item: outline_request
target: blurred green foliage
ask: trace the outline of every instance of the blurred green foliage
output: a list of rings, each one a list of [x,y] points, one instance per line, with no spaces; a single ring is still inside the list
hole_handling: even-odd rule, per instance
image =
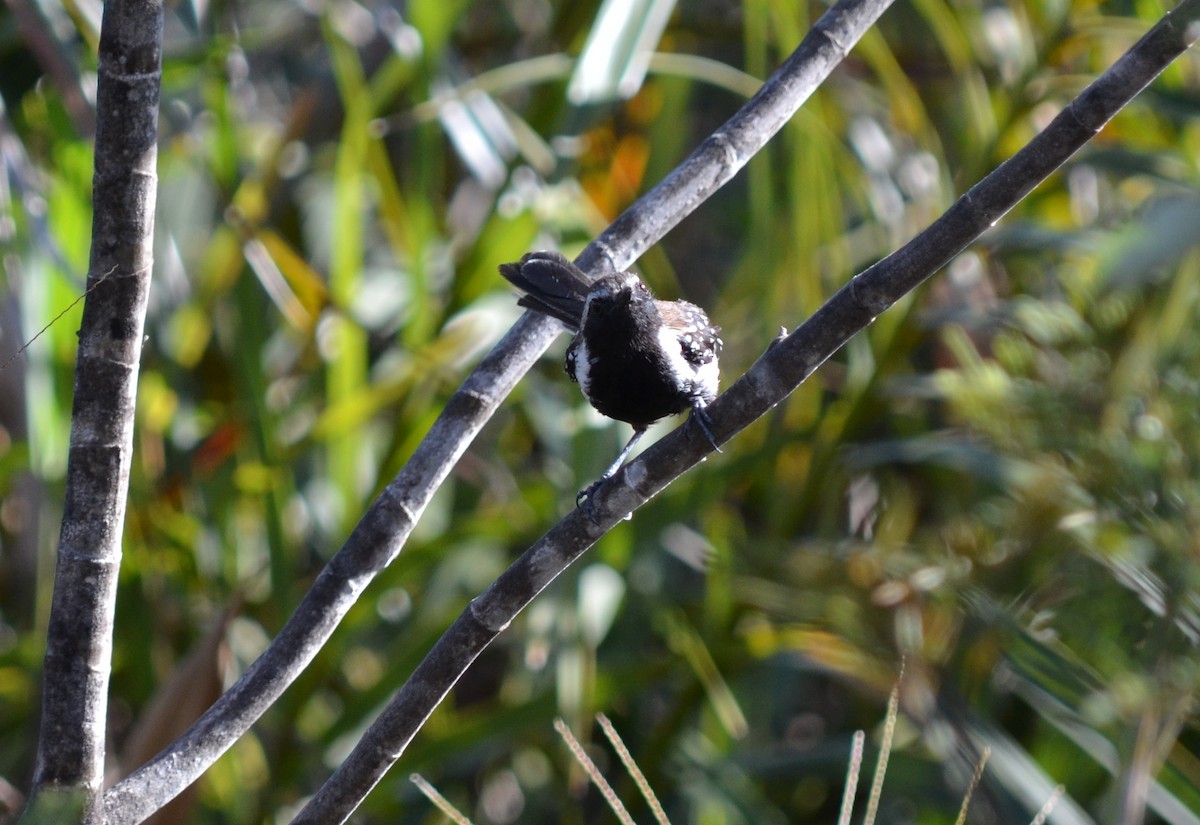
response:
[[[973,808],[985,821],[1027,822],[1062,782],[1056,822],[1114,821],[1140,781],[1151,778],[1150,821],[1200,822],[1200,737],[1195,727],[1200,536],[1200,210],[1197,64],[1190,57],[1171,69],[1078,156],[928,286],[884,315],[781,406],[603,540],[483,655],[360,812],[360,822],[438,822],[406,776],[418,770],[478,822],[607,822],[609,816],[551,729],[557,714],[590,741],[597,710],[611,717],[676,823],[833,822],[854,729],[876,736],[903,659],[902,717],[880,807],[881,822],[952,823],[981,748],[993,751]],[[821,7],[767,2],[681,4],[670,18],[645,81],[632,99],[570,103],[569,76],[597,18],[597,5],[522,1],[371,4],[266,0],[251,5],[185,3],[170,9],[164,65],[155,280],[142,373],[112,682],[112,758],[130,770],[204,705],[262,649],[370,501],[407,458],[461,378],[519,314],[495,267],[533,248],[578,249],[739,106],[749,77],[761,77],[793,49]],[[896,6],[766,151],[638,264],[659,293],[696,300],[725,328],[725,384],[857,271],[905,241],[1029,137],[1164,12],[1156,3],[920,1]],[[0,10],[0,257],[0,359],[48,327],[0,376],[0,777],[23,787],[32,769],[40,665],[68,431],[74,349],[90,229],[89,91],[94,85],[99,4],[13,3]],[[594,414],[561,373],[562,342],[524,381],[455,469],[396,563],[375,581],[304,677],[204,779],[177,822],[280,823],[320,783],[464,604],[565,511],[628,434]],[[199,658],[190,703],[171,679],[215,629],[221,643]],[[604,746],[595,753],[640,820],[650,816]],[[146,711],[163,695],[177,704],[165,720]]]

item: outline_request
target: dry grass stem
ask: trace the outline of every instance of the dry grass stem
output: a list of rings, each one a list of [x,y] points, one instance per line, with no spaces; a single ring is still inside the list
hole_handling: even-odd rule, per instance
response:
[[[596,717],[599,724],[646,801],[659,825],[670,825],[669,821],[662,806],[646,778],[639,768],[610,721],[603,713],[598,713]]]
[[[1065,791],[1065,786],[1061,784],[1055,788],[1053,793],[1040,810],[1032,821],[1031,825],[1043,825],[1054,808],[1058,800]]]
[[[427,781],[419,773],[412,773],[409,780],[445,815],[456,825],[472,825],[471,820],[460,812]]]
[[[863,756],[865,737],[864,731],[860,730],[854,733],[842,804],[838,822],[838,825],[849,825],[853,813],[853,809]]]
[[[880,751],[864,820],[864,825],[872,825],[876,816],[893,739],[898,712],[899,694],[899,681],[890,694]]]
[[[982,753],[964,797],[959,816],[956,821],[956,825],[964,825],[966,818],[970,802],[981,778],[987,762],[990,756],[991,751],[990,747],[985,747]]]
[[[616,793],[600,773],[593,761],[587,755],[583,747],[570,731],[563,719],[559,718],[554,721],[554,726],[567,744],[576,760],[583,768],[593,782],[600,791],[618,819],[625,825],[635,825],[634,821],[617,797]]]

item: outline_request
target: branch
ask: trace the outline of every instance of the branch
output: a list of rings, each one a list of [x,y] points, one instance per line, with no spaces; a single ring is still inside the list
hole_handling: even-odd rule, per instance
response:
[[[1065,108],[1040,135],[961,197],[944,215],[898,251],[855,277],[791,335],[777,339],[729,391],[707,407],[717,441],[725,442],[791,394],[815,369],[878,315],[949,262],[1071,156],[1200,35],[1200,0],[1184,0],[1114,65]],[[344,822],[403,752],[418,730],[473,660],[531,600],[601,536],[712,451],[706,438],[685,425],[670,433],[621,470],[597,494],[594,524],[585,510],[577,507],[519,558],[455,620],[372,725],[349,756],[293,821],[302,824]],[[688,204],[690,195],[671,183],[674,174],[655,189]],[[624,216],[603,237],[639,238],[637,228],[624,229]],[[615,249],[606,255],[615,267],[625,260]],[[591,247],[580,260],[596,261]]]
[[[623,269],[729,180],[789,119],[883,12],[891,0],[843,0],[819,19],[807,37],[758,92],[735,116],[708,138],[687,159],[585,249],[576,263],[591,273]],[[448,629],[349,757],[296,818],[295,823],[343,823],[400,755],[421,725],[477,655],[533,597],[609,528],[601,529],[576,510],[512,566]]]
[[[85,797],[85,821],[96,821],[104,764],[105,727],[114,609],[131,458],[136,388],[152,262],[152,240],[156,190],[157,129],[163,18],[161,0],[110,0],[105,4],[99,50],[98,120],[96,129],[93,232],[86,298],[79,337],[65,501],[45,659],[43,707],[34,785],[36,796],[65,791]]]
[[[816,22],[804,40],[745,106],[710,136],[672,172],[621,215],[583,251],[575,263],[586,272],[598,270],[609,272],[624,270],[723,186],[789,121],[799,107],[844,58],[854,44],[891,4],[891,0],[845,0],[836,4]]]
[[[105,813],[110,823],[138,823],[179,793],[243,735],[309,663],[369,582],[399,554],[417,519],[465,449],[512,388],[561,331],[559,325],[535,313],[526,313],[457,390],[410,460],[368,510],[275,639],[240,679],[171,746],[105,793]],[[593,275],[633,260],[724,183],[775,134],[889,4],[891,0],[843,0],[820,19],[810,35],[755,96],[716,134],[704,142],[678,169],[634,205],[624,217],[580,255],[580,264]]]

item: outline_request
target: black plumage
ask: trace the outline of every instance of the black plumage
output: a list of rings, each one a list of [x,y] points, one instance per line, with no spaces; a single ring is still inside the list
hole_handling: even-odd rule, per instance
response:
[[[576,382],[591,405],[605,416],[630,423],[635,434],[599,481],[580,494],[580,500],[591,495],[596,486],[614,474],[648,426],[661,418],[691,409],[693,417],[716,449],[703,408],[716,397],[719,377],[718,359],[722,346],[719,327],[711,323],[702,309],[686,301],[658,301],[638,276],[627,272],[610,274],[592,282],[569,260],[557,252],[536,252],[525,255],[520,262],[500,265],[500,274],[524,292],[518,304],[558,319],[576,334],[566,352],[566,373]]]

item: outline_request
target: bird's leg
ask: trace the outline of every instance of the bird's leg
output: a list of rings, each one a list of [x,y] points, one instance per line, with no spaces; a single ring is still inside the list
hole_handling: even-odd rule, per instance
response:
[[[697,402],[693,402],[692,412],[689,418],[689,423],[694,422],[701,430],[714,450],[718,453],[723,452],[717,443],[711,431],[709,419],[704,404]]]
[[[577,508],[586,498],[589,506],[589,517],[591,517],[593,504],[592,499],[594,494],[607,480],[613,476],[622,465],[634,446],[646,431],[645,427],[634,429],[633,434],[613,462],[597,481],[578,493],[576,500]]]

